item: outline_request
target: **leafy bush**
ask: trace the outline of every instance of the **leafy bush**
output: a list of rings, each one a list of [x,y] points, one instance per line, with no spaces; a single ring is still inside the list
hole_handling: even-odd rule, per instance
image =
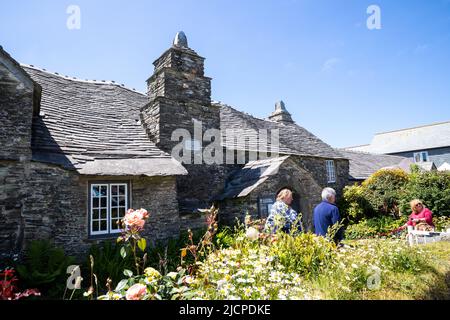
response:
[[[403,216],[398,219],[391,217],[382,216],[369,219],[364,219],[357,223],[348,226],[345,232],[345,239],[360,239],[374,237],[384,235],[388,235],[388,233],[399,228],[400,227],[405,224],[409,217]]]
[[[31,242],[25,253],[24,264],[22,264],[17,266],[17,271],[25,286],[30,287],[37,287],[41,292],[44,297],[53,298],[62,298],[66,284],[66,273],[67,267],[73,263],[74,259],[75,258],[66,256],[64,250],[56,247],[49,240],[37,240]]]
[[[303,233],[295,237],[288,234],[280,233],[277,240],[273,244],[270,249],[270,254],[276,257],[282,265],[286,268],[286,272],[294,272],[302,275],[306,277],[317,276],[322,269],[322,267],[331,261],[333,257],[334,244],[322,237],[316,237],[315,235],[308,233]]]
[[[435,230],[438,231],[445,231],[450,228],[450,217],[448,216],[436,216],[438,217],[433,217],[433,222],[435,226]]]
[[[344,189],[344,194],[339,204],[343,217],[352,224],[359,222],[361,220],[381,216],[391,216],[397,218],[402,215],[409,216],[411,212],[409,204],[412,199],[420,199],[433,212],[434,217],[441,216],[450,216],[450,173],[437,171],[425,172],[413,168],[412,173],[408,175],[403,171],[398,169],[392,170],[388,170],[382,169],[374,174],[360,185],[348,186]]]
[[[342,213],[343,218],[350,223],[355,223],[366,217],[374,216],[376,212],[369,203],[366,198],[365,191],[365,187],[356,184],[352,186],[346,186],[343,191],[343,196],[340,200],[339,207]]]
[[[411,210],[409,203],[413,199],[419,199],[423,201],[425,206],[426,206],[432,211],[434,216],[445,216],[450,217],[450,172],[441,172],[437,171],[423,172],[416,170],[411,173],[408,182],[405,187],[405,193],[401,203],[401,213],[409,215]]]
[[[399,217],[399,210],[398,206],[402,198],[404,198],[404,189],[408,181],[408,175],[402,169],[382,169],[375,173],[362,183],[363,191],[365,198],[373,209],[381,215],[392,215],[395,217]]]

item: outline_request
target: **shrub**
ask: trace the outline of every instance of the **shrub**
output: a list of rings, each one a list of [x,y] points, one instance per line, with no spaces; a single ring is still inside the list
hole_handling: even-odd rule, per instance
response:
[[[356,184],[352,186],[346,186],[343,192],[343,196],[340,200],[339,207],[342,213],[343,218],[345,218],[347,222],[351,223],[355,223],[366,217],[373,216],[377,213],[366,199],[365,191],[365,187]]]
[[[438,217],[433,217],[433,222],[435,226],[435,230],[438,231],[445,231],[450,228],[450,217],[442,216],[436,216]]]
[[[308,278],[312,276],[317,276],[320,272],[323,266],[330,262],[333,257],[334,244],[322,237],[318,237],[309,233],[303,233],[297,236],[293,236],[279,232],[277,240],[270,248],[270,254],[276,257],[279,261],[286,269],[287,272],[294,272],[302,275]]]
[[[345,232],[345,239],[360,239],[373,237],[385,235],[389,235],[390,232],[397,229],[406,223],[408,216],[403,216],[398,219],[391,217],[387,217],[383,216],[369,219],[362,219],[359,223],[353,224],[348,226]]]
[[[74,259],[71,257],[66,256],[64,250],[56,247],[49,240],[37,240],[31,242],[25,253],[25,263],[17,266],[17,271],[24,284],[28,287],[37,287],[42,293],[44,297],[53,298],[62,298],[66,284],[66,273],[67,267],[73,263]]]
[[[408,175],[403,171],[398,169],[392,170],[382,169],[374,174],[360,185],[349,186],[345,187],[343,196],[339,204],[343,217],[352,224],[356,223],[365,218],[371,218],[379,216],[391,216],[397,218],[401,215],[410,215],[411,211],[409,204],[411,200],[416,198],[422,200],[427,207],[432,211],[435,217],[440,216],[450,216],[450,173],[437,171],[425,172],[420,171],[412,166],[412,173]]]
[[[365,198],[373,209],[382,215],[391,215],[395,217],[399,217],[399,210],[398,206],[402,198],[404,198],[404,191],[405,187],[408,182],[408,176],[402,169],[382,169],[375,173],[362,183]]]
[[[409,215],[411,211],[409,203],[412,199],[421,199],[427,207],[433,212],[434,216],[450,216],[450,172],[441,172],[437,171],[423,172],[416,170],[411,173],[408,182],[405,187],[405,193],[401,202],[401,213]]]

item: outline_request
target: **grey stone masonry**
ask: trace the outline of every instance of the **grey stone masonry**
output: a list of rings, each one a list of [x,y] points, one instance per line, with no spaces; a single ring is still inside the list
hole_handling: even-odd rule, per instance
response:
[[[194,163],[194,159],[203,153],[204,148],[207,144],[203,142],[203,134],[209,129],[220,129],[220,106],[211,104],[211,78],[205,77],[204,72],[204,58],[200,56],[193,50],[183,46],[173,45],[154,62],[154,74],[147,80],[149,102],[141,110],[141,120],[144,124],[151,140],[156,143],[157,147],[170,154],[175,146],[179,145],[182,141],[172,141],[172,134],[177,130],[185,130],[190,133],[190,138],[201,147],[197,150],[190,150],[191,161],[183,164],[190,174],[186,176],[177,178],[177,185],[180,213],[185,214],[190,214],[200,209],[209,207],[211,198],[223,188],[227,169],[220,164],[216,165],[208,165],[202,161]],[[194,127],[195,122],[200,129],[200,136],[195,134]],[[187,41],[175,42],[187,45]]]
[[[14,63],[12,59],[0,48],[0,145],[0,159],[21,160],[31,159],[31,128],[33,113],[34,84],[28,76],[21,73],[21,68]]]

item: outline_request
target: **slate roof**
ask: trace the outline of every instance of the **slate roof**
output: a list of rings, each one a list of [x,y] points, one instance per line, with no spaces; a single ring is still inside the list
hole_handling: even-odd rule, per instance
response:
[[[339,151],[347,158],[349,159],[349,178],[352,180],[363,180],[367,179],[370,175],[383,168],[390,167],[398,166],[407,158],[398,156],[386,155],[373,154],[364,152],[351,151],[340,149]]]
[[[263,183],[271,176],[276,174],[279,168],[284,161],[290,157],[288,156],[284,156],[282,157],[270,158],[262,160],[252,161],[248,162],[243,168],[231,175],[226,184],[224,191],[216,200],[221,200],[231,198],[237,198],[246,196]]]
[[[450,146],[450,121],[416,127],[375,134],[370,145],[366,145],[346,148],[346,149],[356,151],[361,151],[382,154],[388,154],[411,151],[417,151]]]
[[[22,66],[32,79],[42,87],[40,114],[33,123],[32,142],[33,160],[58,164],[68,168],[77,170],[80,174],[97,175],[143,175],[152,176],[188,174],[181,164],[159,149],[149,139],[140,120],[139,108],[147,102],[147,96],[111,82],[85,81],[54,74],[29,66]]]
[[[345,158],[341,153],[330,146],[302,127],[296,124],[279,123],[274,121],[259,119],[248,114],[239,111],[227,105],[217,103],[213,103],[220,106],[220,112],[222,135],[222,144],[229,149],[247,150],[254,151],[258,151],[258,141],[255,137],[260,129],[268,129],[268,135],[269,149],[270,147],[270,132],[275,129],[279,130],[279,154],[309,156],[336,159],[343,159]],[[240,144],[226,130],[229,129],[237,129],[240,137],[244,137],[249,141],[255,138],[253,143]]]

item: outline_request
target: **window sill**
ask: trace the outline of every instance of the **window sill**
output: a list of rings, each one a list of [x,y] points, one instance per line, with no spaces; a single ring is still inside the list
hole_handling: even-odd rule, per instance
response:
[[[115,234],[111,234],[93,235],[89,235],[87,239],[88,241],[103,240],[109,240],[116,239],[122,234],[120,233],[113,233]]]

